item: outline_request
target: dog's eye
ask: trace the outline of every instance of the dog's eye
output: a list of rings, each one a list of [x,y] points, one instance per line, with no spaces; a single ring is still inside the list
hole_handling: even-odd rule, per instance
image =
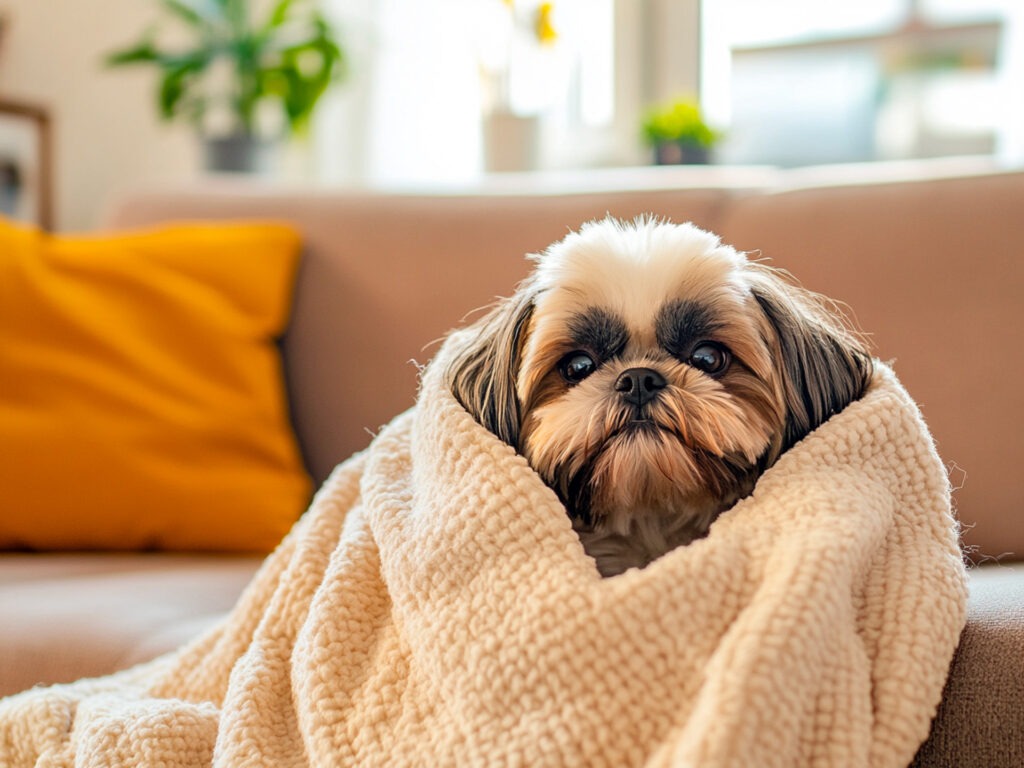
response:
[[[587,353],[580,351],[574,351],[562,358],[557,367],[560,373],[566,381],[574,384],[581,381],[590,375],[596,370],[597,366],[596,362]]]
[[[702,342],[692,351],[687,362],[692,366],[712,376],[720,375],[725,372],[731,360],[731,356],[728,350],[722,345],[712,342]]]

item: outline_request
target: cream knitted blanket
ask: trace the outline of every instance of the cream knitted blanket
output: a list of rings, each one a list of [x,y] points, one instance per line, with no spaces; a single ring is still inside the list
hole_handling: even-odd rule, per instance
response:
[[[219,628],[176,653],[119,675],[24,693],[0,703],[0,766],[381,766],[504,765],[541,766],[904,766],[927,736],[964,618],[966,588],[944,470],[916,408],[891,372],[881,365],[867,394],[787,453],[760,481],[753,495],[719,518],[708,537],[670,553],[645,569],[602,580],[583,551],[559,502],[521,457],[476,424],[441,385],[436,365],[426,371],[417,408],[393,420],[365,452],[340,466]]]

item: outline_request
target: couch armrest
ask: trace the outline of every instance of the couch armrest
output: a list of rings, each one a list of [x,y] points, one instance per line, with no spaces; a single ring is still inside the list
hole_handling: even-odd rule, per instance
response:
[[[972,569],[970,576],[970,598],[967,623],[954,659],[943,697],[929,739],[921,748],[913,765],[920,767],[957,766],[961,768],[1024,765],[1024,562],[1012,565],[990,565]]]

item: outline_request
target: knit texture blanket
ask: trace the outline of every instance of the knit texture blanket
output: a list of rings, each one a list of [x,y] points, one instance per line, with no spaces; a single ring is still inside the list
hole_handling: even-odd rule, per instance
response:
[[[623,575],[601,580],[558,500],[520,456],[477,424],[443,386],[436,364],[425,371],[417,406],[385,427],[367,450],[338,467],[295,528],[266,562],[231,613],[216,629],[175,653],[115,676],[25,692],[0,703],[0,766],[483,766],[906,766],[928,733],[965,616],[965,579],[946,475],[917,409],[889,369],[880,365],[867,394],[786,453],[761,479],[753,494],[717,519],[708,537]]]

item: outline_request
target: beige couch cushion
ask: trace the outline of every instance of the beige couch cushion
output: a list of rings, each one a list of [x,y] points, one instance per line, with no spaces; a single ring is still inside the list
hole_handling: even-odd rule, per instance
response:
[[[202,632],[233,605],[262,560],[254,557],[203,556],[152,554],[105,555],[46,554],[24,555],[5,553],[0,559],[0,665],[0,697],[42,683],[69,682],[84,676],[102,675],[144,661],[176,647]]]

